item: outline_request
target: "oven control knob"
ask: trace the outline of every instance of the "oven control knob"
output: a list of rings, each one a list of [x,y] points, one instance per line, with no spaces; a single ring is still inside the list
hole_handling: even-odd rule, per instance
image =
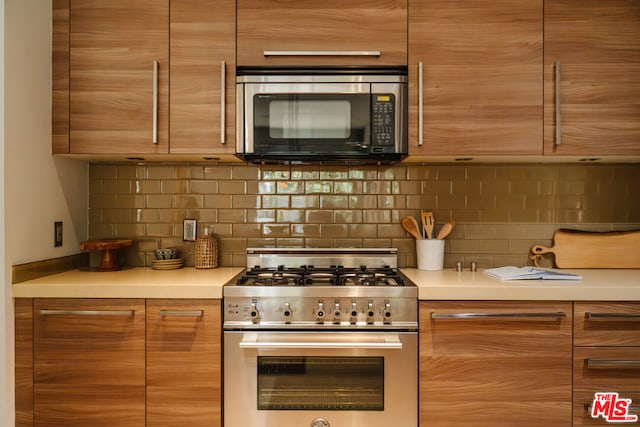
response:
[[[391,321],[392,315],[390,303],[387,300],[385,303],[385,307],[382,314],[383,316],[383,322],[386,323],[390,323]]]
[[[339,323],[342,315],[341,310],[340,304],[336,302],[335,305],[333,312],[333,314],[334,322]]]
[[[293,314],[293,311],[290,305],[290,303],[285,303],[282,308],[282,315],[285,321],[286,321],[290,320]]]
[[[311,427],[330,427],[330,425],[328,421],[326,419],[322,418],[318,418],[314,420],[313,420],[310,426]]]
[[[318,301],[316,308],[314,311],[315,316],[317,321],[323,321],[326,315],[323,302],[322,301]]]
[[[352,303],[350,313],[350,322],[352,323],[356,323],[358,315],[357,304],[355,301],[352,301]]]
[[[375,314],[375,311],[372,300],[368,302],[367,313],[367,322],[369,323],[373,323]]]
[[[257,323],[260,319],[260,313],[256,303],[254,302],[255,303],[251,303],[251,307],[249,313],[250,318],[253,323]]]

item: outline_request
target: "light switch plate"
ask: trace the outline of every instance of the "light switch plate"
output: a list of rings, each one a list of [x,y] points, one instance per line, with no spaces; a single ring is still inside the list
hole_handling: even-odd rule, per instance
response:
[[[194,219],[184,219],[183,224],[183,241],[195,241],[196,239],[197,221]]]

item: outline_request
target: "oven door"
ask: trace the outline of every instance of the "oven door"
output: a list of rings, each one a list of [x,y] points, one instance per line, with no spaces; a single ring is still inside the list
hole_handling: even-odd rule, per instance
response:
[[[417,332],[357,332],[353,331],[339,332],[312,331],[296,332],[253,331],[249,332],[224,331],[224,427],[351,427],[355,426],[382,427],[394,426],[416,427],[418,420]]]

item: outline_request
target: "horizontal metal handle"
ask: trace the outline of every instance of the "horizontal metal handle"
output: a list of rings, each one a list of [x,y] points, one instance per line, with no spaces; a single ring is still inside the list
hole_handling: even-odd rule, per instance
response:
[[[377,56],[377,57],[381,56],[381,51],[264,51],[263,54],[265,57],[270,56]]]
[[[403,345],[398,336],[390,336],[379,340],[359,341],[337,341],[310,340],[272,341],[266,340],[262,341],[256,336],[243,337],[243,339],[239,344],[240,349],[370,349],[401,350]]]
[[[133,316],[136,310],[61,310],[45,309],[41,309],[40,312],[41,315],[67,315],[90,316]]]
[[[182,311],[170,310],[160,310],[160,316],[164,316],[187,317],[202,317],[203,315],[203,310],[186,310]]]
[[[567,317],[566,313],[562,312],[515,312],[511,313],[435,313],[431,313],[431,319],[500,319],[509,318],[513,319],[540,318],[547,318],[558,319]]]
[[[640,313],[599,313],[585,312],[585,319],[593,321],[621,321],[636,320],[640,320]]]
[[[615,360],[593,359],[585,359],[586,364],[588,369],[640,369],[640,360]]]

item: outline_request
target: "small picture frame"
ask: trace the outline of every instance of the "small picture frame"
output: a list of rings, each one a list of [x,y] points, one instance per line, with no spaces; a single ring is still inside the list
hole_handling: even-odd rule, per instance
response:
[[[196,239],[197,222],[196,219],[184,219],[183,224],[183,241],[195,241]]]

